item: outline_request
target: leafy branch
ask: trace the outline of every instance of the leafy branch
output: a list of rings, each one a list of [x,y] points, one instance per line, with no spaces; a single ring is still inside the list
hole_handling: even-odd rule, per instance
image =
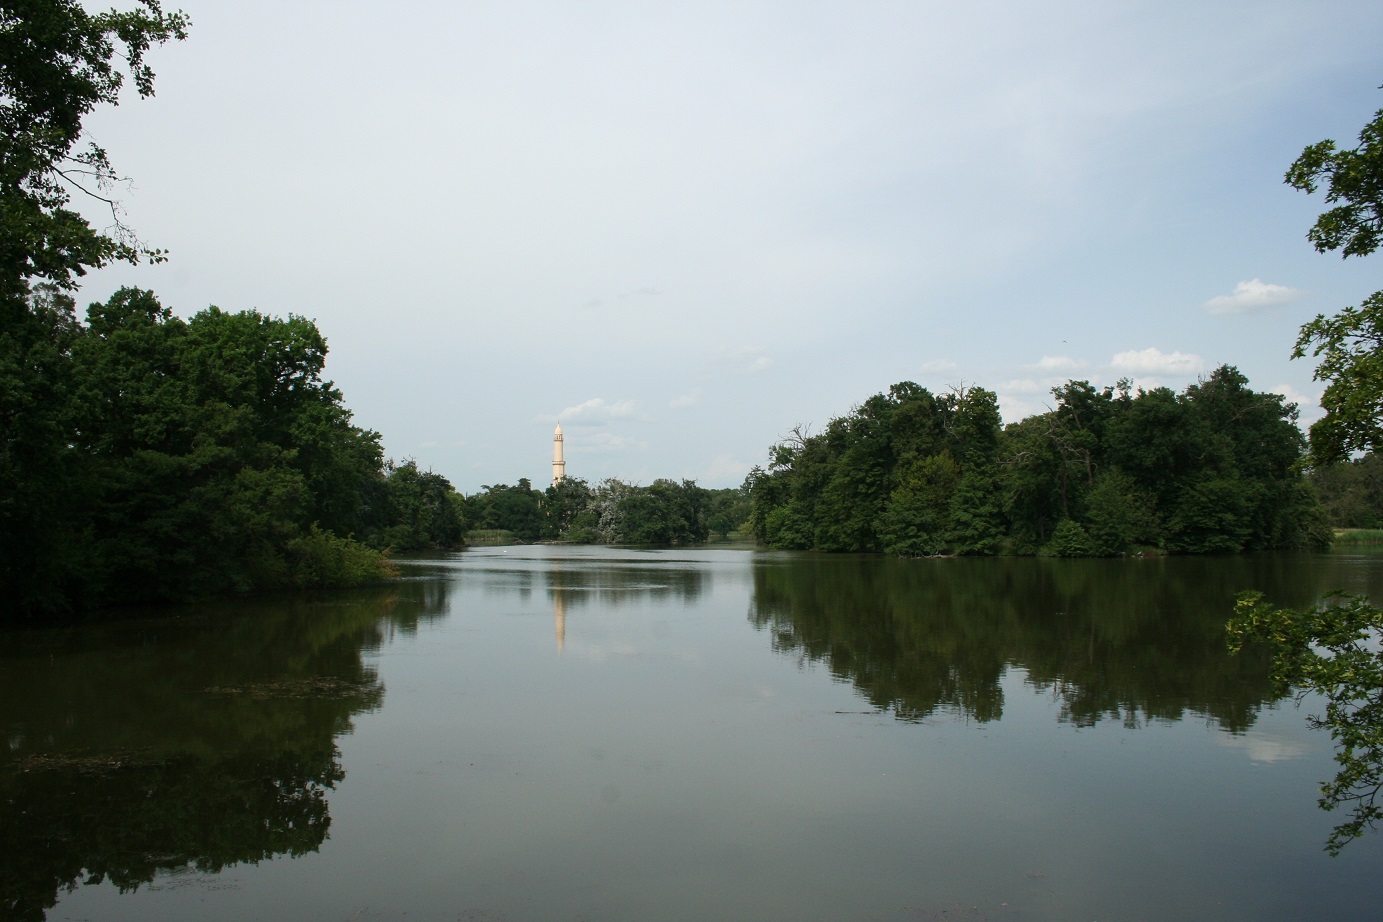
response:
[[[1292,694],[1299,702],[1312,691],[1325,697],[1325,717],[1311,716],[1308,723],[1315,729],[1328,729],[1337,747],[1334,759],[1340,769],[1332,780],[1322,783],[1319,805],[1325,811],[1346,807],[1350,817],[1334,827],[1325,847],[1332,856],[1383,819],[1379,796],[1383,788],[1383,648],[1383,612],[1362,598],[1333,592],[1319,605],[1306,610],[1276,609],[1264,602],[1261,593],[1242,593],[1227,629],[1230,652],[1237,653],[1250,641],[1265,644],[1272,654],[1271,678],[1279,694]]]

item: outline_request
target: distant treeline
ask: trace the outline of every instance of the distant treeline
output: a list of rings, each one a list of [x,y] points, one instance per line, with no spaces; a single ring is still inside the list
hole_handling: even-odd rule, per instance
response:
[[[678,482],[662,478],[645,487],[609,478],[592,487],[580,478],[568,477],[544,490],[534,489],[528,479],[521,479],[514,485],[501,484],[483,487],[481,492],[467,496],[452,493],[446,521],[449,530],[438,529],[433,518],[438,502],[431,500],[410,505],[419,512],[405,536],[402,524],[380,536],[399,549],[457,545],[466,533],[474,531],[505,532],[522,542],[553,540],[577,543],[679,545],[704,542],[712,535],[729,535],[743,528],[750,514],[747,488],[708,490],[689,480]],[[405,467],[391,472],[386,481],[390,487],[401,475],[440,478]]]
[[[1305,447],[1294,407],[1277,394],[1253,392],[1238,369],[1225,365],[1179,394],[1165,388],[1133,391],[1128,381],[1099,391],[1087,382],[1073,381],[1053,390],[1055,409],[1002,427],[995,393],[975,387],[937,396],[908,381],[870,398],[814,435],[799,430],[773,448],[768,467],[750,472],[753,534],[772,547],[850,551],[877,551],[906,556],[1013,553],[1067,556],[1111,556],[1143,550],[1202,553],[1325,546],[1331,540],[1325,510],[1296,467]]]
[[[1313,470],[1308,479],[1316,489],[1332,526],[1349,529],[1383,529],[1383,458],[1371,452],[1361,457]]]
[[[147,602],[180,601],[267,590],[361,585],[395,575],[387,552],[462,546],[472,529],[506,530],[519,541],[562,540],[597,543],[688,544],[737,530],[750,515],[746,490],[706,490],[689,481],[659,480],[645,487],[610,479],[593,488],[575,477],[540,492],[524,480],[464,497],[440,474],[383,458],[379,434],[354,425],[339,390],[322,378],[328,346],[312,321],[209,308],[183,321],[148,291],[124,288],[77,320],[73,298],[53,285],[35,285],[11,318],[18,322],[0,337],[0,367],[7,434],[0,469],[10,473],[0,484],[0,620]]]

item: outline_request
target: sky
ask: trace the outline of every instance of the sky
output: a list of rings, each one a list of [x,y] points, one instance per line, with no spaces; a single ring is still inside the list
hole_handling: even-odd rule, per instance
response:
[[[157,96],[95,111],[86,126],[130,182],[120,193],[128,224],[171,259],[161,266],[115,266],[89,274],[77,298],[81,307],[127,284],[151,289],[181,317],[213,305],[314,319],[330,344],[327,370],[359,425],[380,432],[387,456],[441,473],[463,494],[526,477],[539,489],[550,482],[553,426],[562,423],[568,476],[648,483],[661,476],[732,488],[795,426],[815,431],[896,382],[911,380],[935,392],[976,385],[997,392],[1006,423],[1052,407],[1051,388],[1070,380],[1183,388],[1225,363],[1299,405],[1304,425],[1321,416],[1311,360],[1289,360],[1300,324],[1382,289],[1378,262],[1316,253],[1304,236],[1325,203],[1283,184],[1283,173],[1305,146],[1328,137],[1349,148],[1383,102],[1383,3],[1041,0],[793,2],[448,0],[399,3],[164,0],[192,18],[189,40],[151,51]]]

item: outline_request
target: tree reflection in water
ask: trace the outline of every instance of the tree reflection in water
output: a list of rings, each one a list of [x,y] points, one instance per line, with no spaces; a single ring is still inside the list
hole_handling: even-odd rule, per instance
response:
[[[1023,669],[1027,685],[1060,698],[1062,719],[1082,727],[1113,719],[1135,728],[1151,721],[1180,720],[1188,711],[1205,716],[1232,733],[1248,729],[1261,708],[1277,699],[1265,656],[1228,656],[1224,625],[1236,591],[1257,581],[1275,586],[1286,598],[1310,598],[1321,561],[1303,558],[1298,569],[1284,556],[1131,560],[970,559],[916,560],[788,554],[757,568],[750,621],[771,634],[775,649],[826,665],[837,678],[853,683],[873,706],[916,721],[943,712],[982,722],[1002,719],[1005,704],[1003,679],[1010,668]]]
[[[418,621],[446,608],[434,584],[405,584],[387,590],[240,606],[224,604],[197,607],[181,617],[6,634],[0,661],[0,726],[8,743],[0,760],[0,917],[40,921],[62,891],[107,880],[126,892],[154,880],[156,874],[186,867],[209,872],[284,855],[298,856],[318,850],[331,828],[326,794],[345,777],[334,739],[351,732],[353,716],[380,707],[385,689],[361,654],[378,648],[388,630],[415,631]]]
[[[1383,788],[1383,648],[1383,612],[1364,597],[1332,593],[1321,604],[1304,609],[1280,609],[1266,603],[1260,592],[1246,592],[1238,602],[1235,619],[1228,624],[1230,650],[1241,653],[1248,644],[1266,648],[1272,657],[1271,676],[1277,693],[1303,699],[1314,692],[1325,702],[1325,717],[1308,716],[1312,728],[1328,730],[1336,745],[1335,762],[1339,767],[1335,778],[1322,784],[1319,806],[1328,812],[1346,806],[1348,817],[1334,828],[1324,847],[1332,855],[1338,855],[1343,847],[1383,821],[1383,808],[1378,801]]]

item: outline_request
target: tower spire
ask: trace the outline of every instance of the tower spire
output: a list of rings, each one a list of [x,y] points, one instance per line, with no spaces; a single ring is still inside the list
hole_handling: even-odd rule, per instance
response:
[[[554,487],[565,478],[565,465],[563,453],[563,434],[559,421],[554,432],[554,452],[552,476],[552,483]]]

